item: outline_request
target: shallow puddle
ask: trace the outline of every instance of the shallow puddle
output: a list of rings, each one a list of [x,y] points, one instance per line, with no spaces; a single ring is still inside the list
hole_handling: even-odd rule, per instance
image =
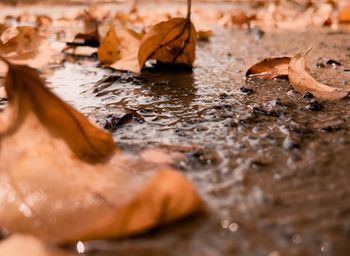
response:
[[[251,63],[269,56],[291,55],[312,45],[314,49],[309,60],[312,71],[318,80],[339,87],[348,87],[349,75],[342,70],[349,68],[347,32],[334,34],[327,30],[302,32],[270,31],[260,41],[244,30],[224,30],[220,28],[209,43],[199,43],[196,63],[193,73],[147,71],[139,76],[99,69],[94,61],[83,65],[68,63],[48,78],[57,93],[103,126],[107,115],[119,115],[127,110],[135,113],[132,122],[118,127],[114,134],[115,141],[128,152],[136,153],[143,147],[162,147],[170,151],[178,151],[178,146],[184,146],[185,159],[175,165],[194,181],[211,210],[208,216],[196,216],[184,222],[137,237],[119,241],[97,241],[84,243],[86,248],[85,255],[181,255],[341,255],[350,250],[348,243],[350,222],[349,209],[349,190],[347,185],[349,161],[346,157],[349,153],[349,103],[347,99],[333,102],[305,99],[299,94],[293,91],[287,80],[245,80],[244,73]],[[338,60],[343,66],[316,68],[316,64],[326,58]],[[102,78],[107,81],[103,83],[96,83]]]

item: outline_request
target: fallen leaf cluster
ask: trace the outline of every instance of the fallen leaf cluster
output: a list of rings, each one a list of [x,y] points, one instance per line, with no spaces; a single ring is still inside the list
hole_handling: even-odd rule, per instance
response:
[[[195,51],[197,35],[193,24],[190,19],[190,6],[189,6],[187,18],[174,18],[159,23],[153,26],[143,35],[136,32],[130,29],[122,28],[116,28],[111,25],[98,50],[98,57],[101,64],[120,70],[129,70],[137,73],[141,71],[147,60],[152,59],[163,63],[180,64],[184,64],[188,66],[192,66],[195,59]]]
[[[309,1],[264,1],[258,2],[252,1],[251,6],[251,10],[248,11],[244,10],[220,11],[216,14],[216,18],[220,24],[226,27],[245,27],[255,27],[274,28],[297,29],[318,26],[338,26],[339,24],[350,23],[350,6],[348,1]]]
[[[321,99],[326,99],[331,100],[340,99],[345,97],[349,95],[350,90],[341,89],[332,87],[318,82],[309,74],[309,70],[306,64],[306,60],[305,59],[311,48],[305,52],[301,52],[291,57],[286,56],[269,58],[263,60],[250,67],[246,73],[246,77],[251,78],[272,79],[278,77],[284,76],[288,76],[290,83],[294,90],[300,93],[310,93],[314,96]]]
[[[261,27],[265,29],[277,27],[289,29],[328,25],[336,26],[350,21],[350,5],[345,1],[279,1],[252,3],[250,11],[237,9],[219,10],[195,10],[196,15],[192,20],[188,18],[173,18],[186,15],[183,9],[175,9],[171,11],[152,10],[152,16],[149,10],[141,8],[134,2],[128,10],[121,10],[114,12],[107,9],[100,8],[95,4],[83,12],[52,18],[43,14],[33,15],[26,13],[15,16],[7,15],[0,27],[0,53],[12,61],[28,65],[37,68],[41,68],[53,61],[52,57],[62,51],[66,54],[76,56],[92,56],[97,53],[102,66],[109,67],[119,70],[127,70],[139,73],[148,59],[174,63],[181,63],[192,67],[195,57],[195,51],[196,39],[203,41],[208,41],[215,31],[211,28],[214,23],[228,27],[245,27],[252,28]],[[54,62],[60,62],[70,56],[62,55]],[[32,23],[33,27],[26,25],[13,27],[13,23],[22,24]],[[0,74],[4,74],[6,66],[2,65]]]

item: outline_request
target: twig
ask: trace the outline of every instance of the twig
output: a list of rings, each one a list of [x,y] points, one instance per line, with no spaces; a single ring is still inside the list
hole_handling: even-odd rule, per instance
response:
[[[192,0],[187,0],[187,19],[190,20],[191,12],[191,4]]]

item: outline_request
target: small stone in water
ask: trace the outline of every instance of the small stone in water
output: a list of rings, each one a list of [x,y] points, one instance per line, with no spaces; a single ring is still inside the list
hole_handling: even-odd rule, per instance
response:
[[[335,60],[331,59],[327,60],[326,63],[328,65],[336,66],[340,66],[343,65],[339,62]]]
[[[243,86],[239,88],[241,89],[240,90],[241,92],[246,94],[249,95],[253,93],[253,89],[248,87]]]
[[[293,235],[291,240],[293,240],[291,241],[295,244],[300,244],[302,240],[302,239],[301,235],[296,233],[296,234]]]
[[[253,113],[260,115],[262,115],[274,117],[279,117],[283,115],[283,113],[279,111],[273,111],[275,110],[269,111],[265,110],[258,107],[253,107]]]
[[[231,232],[235,232],[239,229],[239,225],[236,223],[234,222],[230,224],[229,227],[229,228]]]
[[[106,124],[105,122],[104,128],[112,132],[116,131],[117,128],[123,125],[132,121],[133,117],[132,113],[128,113],[121,116],[117,116],[112,114],[107,116],[106,119]]]
[[[312,99],[314,96],[312,93],[308,92],[307,92],[301,97],[304,99]]]
[[[311,101],[307,106],[306,104],[305,109],[309,111],[319,111],[323,109],[324,107],[321,103],[315,100],[316,101]]]

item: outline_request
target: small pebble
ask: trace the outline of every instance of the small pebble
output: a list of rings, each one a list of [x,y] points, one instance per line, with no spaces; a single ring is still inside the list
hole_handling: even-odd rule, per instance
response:
[[[307,106],[306,104],[305,109],[308,111],[320,111],[325,107],[322,105],[323,104],[319,102],[315,100],[316,101],[311,101]]]
[[[301,97],[304,99],[312,99],[314,96],[312,93],[308,92],[307,92]]]
[[[339,62],[335,60],[331,59],[327,60],[325,63],[328,65],[336,66],[340,66],[343,65]]]
[[[243,86],[239,88],[241,89],[240,90],[241,92],[246,94],[249,95],[253,93],[253,89],[248,87]]]
[[[283,113],[279,111],[274,111],[276,110],[269,111],[262,109],[258,107],[253,107],[253,113],[260,115],[262,115],[274,117],[279,117],[283,115]]]

